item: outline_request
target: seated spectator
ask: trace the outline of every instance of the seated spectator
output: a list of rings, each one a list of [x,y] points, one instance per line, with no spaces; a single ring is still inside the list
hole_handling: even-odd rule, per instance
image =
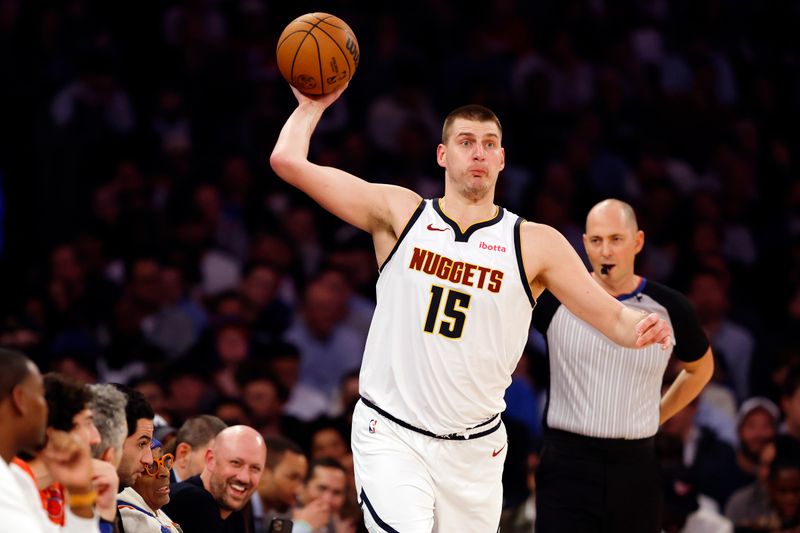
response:
[[[316,388],[305,383],[299,382],[300,364],[300,353],[297,347],[290,343],[280,342],[268,346],[268,360],[269,368],[280,384],[288,393],[288,397],[283,407],[284,414],[305,422],[311,421],[324,414],[331,408],[331,400]]]
[[[354,527],[352,523],[342,518],[341,513],[345,501],[346,477],[345,470],[339,462],[331,458],[321,458],[312,461],[309,465],[308,473],[299,498],[302,506],[293,512],[294,526],[293,533],[334,533]]]
[[[334,421],[326,419],[322,419],[317,425],[316,429],[312,432],[310,447],[310,459],[315,460],[325,457],[333,458],[339,461],[346,455],[350,453],[347,438],[344,429]]]
[[[92,447],[93,458],[108,462],[117,468],[121,460],[123,443],[127,435],[127,425],[125,413],[125,408],[127,401],[126,396],[111,384],[94,384],[89,386],[91,393],[91,400],[90,404],[94,415],[93,420],[100,436],[100,442]]]
[[[211,415],[201,415],[186,421],[177,432],[172,448],[176,463],[171,471],[171,482],[179,482],[201,473],[205,465],[205,455],[217,434],[228,426],[218,417]]]
[[[755,397],[744,402],[739,410],[738,421],[738,432],[739,444],[736,454],[736,461],[742,481],[749,480],[751,483],[756,480],[759,460],[763,448],[772,442],[776,436],[780,413],[776,405],[767,398]]]
[[[247,426],[233,426],[225,429],[216,436],[213,444],[206,454],[205,468],[201,474],[171,486],[171,498],[164,510],[187,532],[199,532],[216,533],[252,531],[253,526],[242,511],[257,488],[265,466],[267,451],[263,438],[257,431]]]
[[[772,441],[762,448],[759,458],[755,482],[736,491],[728,500],[724,515],[731,520],[736,527],[746,528],[754,524],[759,517],[769,514],[771,508],[768,490],[768,478],[770,465],[774,459],[776,451],[776,441]],[[789,437],[778,437],[783,440]]]
[[[88,446],[64,431],[54,430],[47,434],[47,407],[41,375],[33,362],[20,352],[0,349],[0,425],[3,429],[0,433],[0,516],[3,530],[36,533],[59,531],[59,527],[51,522],[42,507],[42,501],[34,480],[29,474],[18,468],[10,468],[11,461],[17,454],[41,449],[46,444],[40,454],[55,482],[61,482],[71,496],[65,514],[65,523],[73,532],[98,532],[98,525],[93,506],[97,497],[92,482],[93,470]]]
[[[218,417],[229,426],[242,425],[252,425],[249,411],[240,398],[221,397],[216,400],[211,411],[212,415]]]
[[[100,435],[93,422],[93,413],[90,407],[91,393],[86,385],[61,375],[50,373],[43,377],[45,396],[48,407],[48,428],[67,432],[85,446],[90,448],[100,443]],[[67,496],[63,486],[54,480],[42,454],[38,453],[24,462],[22,458],[15,458],[14,463],[29,474],[35,481],[39,489],[42,502],[50,520],[55,524],[64,526],[64,512]],[[110,494],[105,494],[101,514],[106,520],[113,520],[115,513],[113,506],[113,496],[116,492],[118,481],[110,465],[97,465],[106,475],[110,475],[112,485]]]
[[[264,528],[268,528],[271,518],[289,518],[291,509],[297,505],[297,498],[301,490],[308,468],[308,462],[301,448],[294,442],[281,436],[267,436],[266,441],[268,450],[267,463],[258,487],[258,492],[260,504],[259,514]]]
[[[153,420],[155,415],[151,407],[142,394],[134,389],[118,384],[113,385],[126,396],[125,414],[128,431],[123,444],[121,460],[117,469],[121,488],[132,486],[138,478],[142,476],[147,468],[153,461],[150,445],[153,437]]]
[[[117,499],[117,503],[125,533],[156,533],[181,532],[179,525],[172,521],[161,508],[169,502],[170,496],[170,475],[174,462],[174,456],[169,453],[164,453],[162,444],[154,438],[150,445],[154,460],[145,470],[145,475],[138,478],[132,487],[125,488],[119,495]]]
[[[800,443],[787,436],[781,436],[775,442],[774,451],[774,458],[768,468],[766,480],[767,505],[761,507],[760,512],[756,509],[745,519],[737,521],[737,531],[752,532],[797,531],[800,526]]]

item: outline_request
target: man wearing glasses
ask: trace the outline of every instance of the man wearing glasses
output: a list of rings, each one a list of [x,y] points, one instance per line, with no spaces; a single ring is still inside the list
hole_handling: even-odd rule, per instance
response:
[[[153,457],[153,462],[146,466],[144,474],[136,479],[133,486],[125,488],[118,496],[117,503],[124,527],[126,533],[159,533],[182,532],[180,526],[171,520],[161,508],[169,502],[170,496],[170,475],[174,462],[174,456],[168,453],[164,453],[162,444],[158,440],[153,439],[150,446]]]

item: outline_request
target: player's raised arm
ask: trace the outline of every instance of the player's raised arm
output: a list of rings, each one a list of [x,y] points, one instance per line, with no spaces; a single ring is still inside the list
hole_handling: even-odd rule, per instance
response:
[[[343,92],[345,87],[328,95],[316,98],[308,97],[291,87],[298,100],[298,105],[283,127],[270,159],[271,166],[279,177],[308,194],[325,209],[347,222],[374,235],[383,232],[396,234],[400,232],[421,199],[417,194],[407,189],[395,186],[370,183],[336,168],[321,166],[307,160],[311,136],[323,113]]]
[[[623,305],[594,282],[575,251],[564,237],[557,231],[549,226],[527,222],[523,225],[521,239],[523,259],[526,271],[533,278],[532,287],[536,295],[546,288],[573,313],[603,333],[616,343],[628,347],[640,347],[654,343],[662,344],[666,349],[672,342],[671,330],[665,321],[653,313],[646,315]]]

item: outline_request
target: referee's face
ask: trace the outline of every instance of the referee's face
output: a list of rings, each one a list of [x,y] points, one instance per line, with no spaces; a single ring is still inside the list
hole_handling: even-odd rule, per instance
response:
[[[584,237],[584,244],[588,258],[593,268],[595,276],[609,291],[615,292],[631,281],[634,275],[634,264],[636,256],[643,246],[644,234],[635,227],[618,206],[611,204],[593,209],[587,217],[586,230]]]

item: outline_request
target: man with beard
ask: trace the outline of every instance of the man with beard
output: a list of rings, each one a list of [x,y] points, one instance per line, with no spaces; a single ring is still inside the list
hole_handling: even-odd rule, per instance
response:
[[[171,486],[171,499],[164,509],[175,522],[179,523],[185,532],[198,531],[213,533],[252,531],[252,524],[248,523],[241,511],[257,488],[265,466],[267,450],[263,437],[256,431],[248,426],[239,425],[226,428],[217,435],[212,446],[206,453],[206,466],[201,474]]]
[[[127,426],[127,436],[123,442],[122,455],[117,471],[119,478],[119,488],[123,489],[134,484],[139,477],[144,474],[146,467],[153,462],[153,458],[150,446],[153,436],[154,427],[153,422],[155,415],[152,408],[145,398],[142,393],[123,385],[115,384],[113,385],[125,395],[127,400],[125,410]]]
[[[121,456],[117,469],[120,491],[133,485],[137,479],[145,473],[145,469],[153,462],[151,447],[154,429],[153,421],[155,414],[152,408],[141,392],[120,384],[112,384],[126,397],[125,412],[127,435],[123,442]],[[118,533],[124,533],[124,526],[120,515],[117,511],[113,530]]]

